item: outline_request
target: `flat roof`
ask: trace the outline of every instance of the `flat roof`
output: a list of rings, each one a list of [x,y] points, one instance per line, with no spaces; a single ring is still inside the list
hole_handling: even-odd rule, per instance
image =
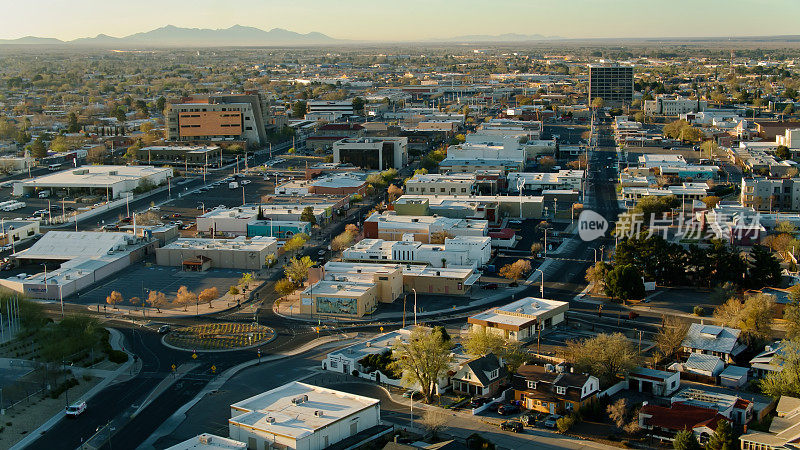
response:
[[[88,165],[52,173],[26,180],[21,182],[23,186],[39,186],[46,187],[50,186],[81,187],[106,187],[121,182],[140,179],[144,177],[160,174],[172,175],[172,168],[168,168],[148,166],[122,166]]]
[[[231,405],[231,409],[243,413],[230,418],[229,422],[234,425],[245,425],[261,431],[299,439],[312,434],[316,431],[368,408],[380,405],[379,400],[295,381]]]
[[[38,220],[26,221],[5,220],[0,222],[0,233],[4,233],[8,230],[10,231],[12,226],[14,230],[17,229],[36,224],[40,223]]]
[[[40,259],[67,260],[80,257],[104,256],[114,250],[123,250],[129,245],[135,242],[136,238],[132,234],[121,232],[63,231],[49,231],[31,247],[15,254],[15,258],[28,259]]]
[[[231,450],[242,449],[247,449],[247,444],[236,440],[206,433],[204,433],[177,444],[166,449],[167,450],[185,450],[196,449],[201,450],[208,449],[206,450],[218,449],[223,450],[227,449]]]
[[[375,287],[375,283],[370,279],[358,274],[351,274],[352,277],[346,281],[340,281],[320,280],[307,288],[301,293],[304,295],[323,295],[341,297],[359,297],[365,294],[371,289]]]
[[[275,237],[259,236],[248,238],[243,236],[239,236],[233,239],[190,238],[180,238],[173,242],[161,248],[164,249],[184,249],[207,250],[248,251],[261,251],[266,249],[273,244],[277,244],[277,240]]]
[[[527,297],[500,307],[493,308],[472,316],[468,318],[468,323],[502,325],[509,327],[523,328],[537,321],[539,317],[549,313],[550,314],[568,310],[568,303],[554,300],[530,297]]]

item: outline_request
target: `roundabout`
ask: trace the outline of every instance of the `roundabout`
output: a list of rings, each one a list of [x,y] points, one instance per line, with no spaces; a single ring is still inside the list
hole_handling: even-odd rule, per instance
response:
[[[175,329],[164,336],[162,341],[166,346],[180,350],[202,352],[231,351],[256,347],[267,343],[275,338],[275,332],[272,328],[261,325],[249,323],[218,323],[196,325]]]

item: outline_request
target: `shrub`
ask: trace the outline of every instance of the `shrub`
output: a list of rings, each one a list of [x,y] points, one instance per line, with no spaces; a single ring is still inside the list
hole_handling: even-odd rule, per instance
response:
[[[108,358],[110,362],[121,364],[127,362],[129,358],[127,353],[119,350],[111,350],[108,354]]]
[[[578,418],[574,413],[569,415],[561,418],[556,421],[557,430],[561,433],[565,433],[571,429],[575,424],[578,420]]]
[[[703,307],[699,306],[695,306],[693,309],[694,316],[695,315],[701,317],[705,315],[705,311]]]

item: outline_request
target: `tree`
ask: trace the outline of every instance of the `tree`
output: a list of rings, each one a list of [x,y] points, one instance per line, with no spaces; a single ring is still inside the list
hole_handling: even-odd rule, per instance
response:
[[[300,220],[304,222],[307,222],[313,225],[317,224],[316,223],[316,216],[315,218],[313,207],[309,206],[308,206],[303,209],[303,210],[301,214]]]
[[[714,316],[724,326],[740,329],[744,337],[751,343],[756,340],[769,338],[771,334],[772,313],[775,303],[775,297],[768,294],[756,293],[758,294],[746,295],[743,302],[736,298],[729,299],[726,303],[715,309]]]
[[[155,291],[150,291],[148,297],[146,301],[150,306],[156,308],[160,314],[160,308],[167,304],[167,299],[165,294],[161,292]]]
[[[542,244],[538,242],[534,242],[531,246],[531,252],[532,256],[537,257],[539,256],[543,249],[543,245]]]
[[[661,355],[668,358],[678,352],[682,346],[682,343],[689,329],[689,323],[681,318],[673,316],[665,316],[661,328],[655,338],[655,345]]]
[[[418,385],[425,402],[430,404],[437,384],[442,375],[447,373],[452,359],[450,341],[444,339],[440,331],[430,329],[419,326],[413,328],[408,341],[398,341],[393,348],[396,353],[396,368],[402,371],[403,375],[402,381],[407,387]]]
[[[727,419],[720,419],[714,432],[709,438],[705,445],[705,450],[734,450],[739,447],[735,442],[731,425]]]
[[[245,289],[248,285],[253,279],[254,274],[252,273],[253,272],[243,273],[237,284]]]
[[[127,120],[126,111],[124,107],[123,106],[119,106],[114,112],[113,114],[117,121],[122,124]]]
[[[622,429],[625,424],[628,411],[628,407],[627,402],[623,397],[615,402],[607,406],[606,410],[611,420],[617,428]]]
[[[308,234],[302,233],[296,234],[290,239],[285,243],[283,248],[284,252],[292,252],[301,248],[305,245],[309,238]]]
[[[605,279],[605,284],[604,289],[606,294],[613,299],[619,299],[623,301],[634,299],[642,299],[645,295],[645,289],[641,274],[637,268],[630,264],[626,265],[618,265],[607,272]]]
[[[114,306],[115,309],[118,309],[117,305],[123,301],[123,298],[121,293],[117,291],[113,291],[107,296],[106,301],[107,304]]]
[[[798,299],[798,292],[800,292],[800,285],[791,286],[790,302],[785,306],[784,310],[783,319],[785,323],[786,330],[786,334],[789,339],[795,339],[800,338],[800,299]]]
[[[794,107],[792,104],[788,104],[782,111],[784,115],[792,115],[794,112]]]
[[[554,158],[550,156],[544,156],[539,159],[538,163],[541,169],[548,171],[552,169],[555,166],[556,162]]]
[[[69,150],[69,144],[64,136],[56,136],[50,143],[50,150],[54,152],[59,153],[65,152]]]
[[[719,145],[713,140],[709,140],[704,142],[700,146],[700,150],[701,154],[707,154],[709,159],[713,159],[714,153],[718,151]]]
[[[638,364],[639,358],[633,345],[622,333],[606,334],[601,333],[590,339],[569,341],[564,351],[564,357],[574,365],[576,373],[589,373],[599,378],[604,385],[612,385],[619,375],[623,376]]]
[[[39,159],[43,158],[47,156],[47,150],[41,137],[37,137],[30,146],[31,155],[35,158],[39,158]]]
[[[603,261],[597,261],[594,265],[589,267],[586,272],[585,278],[588,283],[595,283],[595,289],[605,289],[605,280],[609,270],[610,266]]]
[[[296,286],[294,282],[293,282],[287,278],[279,279],[275,284],[274,289],[276,293],[280,296],[284,296],[288,295],[292,293],[296,290]]]
[[[365,103],[363,99],[360,97],[355,97],[352,102],[352,105],[354,112],[359,113],[363,112],[364,107]]]
[[[265,257],[265,261],[264,264],[268,267],[272,267],[275,263],[277,259],[275,253],[270,253]]]
[[[721,198],[717,196],[707,196],[702,199],[701,199],[706,206],[707,208],[712,209],[716,207],[717,205],[721,200]]]
[[[775,232],[780,233],[784,233],[792,235],[796,233],[797,229],[795,225],[791,222],[787,221],[782,221],[774,228]]]
[[[691,124],[684,120],[677,120],[667,124],[663,126],[662,132],[665,136],[674,139],[679,139],[681,135],[682,130],[687,127],[691,127]]]
[[[444,244],[446,239],[451,239],[455,237],[447,231],[443,230],[439,230],[434,232],[429,235],[429,242],[432,244]]]
[[[78,123],[78,119],[76,114],[74,112],[70,112],[68,116],[68,120],[67,131],[70,133],[75,133],[79,131],[80,131],[80,124]]]
[[[760,381],[760,385],[761,391],[765,394],[775,398],[785,395],[795,397],[800,396],[800,341],[796,340],[783,341],[781,351],[776,354],[776,362],[782,366],[782,370],[771,372]]]
[[[437,439],[437,433],[447,427],[449,420],[448,416],[438,408],[433,408],[425,411],[423,414],[420,422],[423,428],[427,429],[431,433],[433,440]]]
[[[240,293],[239,289],[234,285],[231,285],[228,290],[228,293],[232,296],[234,297]]]
[[[354,241],[354,234],[348,231],[345,231],[335,237],[331,242],[331,249],[334,251],[341,251],[348,248],[352,245]]]
[[[490,353],[500,356],[502,355],[502,350],[506,342],[502,336],[488,331],[484,328],[476,329],[472,328],[468,333],[466,338],[463,343],[464,348],[469,355],[476,357],[483,356]]]
[[[749,257],[748,280],[750,286],[755,289],[759,289],[765,286],[775,286],[779,284],[781,279],[781,266],[778,260],[767,247],[760,245],[754,245],[751,250]]]
[[[783,145],[781,145],[776,148],[775,155],[781,159],[786,160],[791,158],[791,153],[788,147]]]
[[[504,266],[499,270],[498,274],[501,276],[510,280],[516,280],[522,278],[530,272],[532,268],[529,260],[523,259],[519,259],[513,263]]]
[[[206,289],[202,290],[198,296],[198,300],[201,302],[208,303],[209,307],[212,308],[212,301],[220,297],[217,287],[211,287]]]
[[[302,100],[297,100],[292,106],[292,115],[296,118],[303,118],[307,112],[307,103]]]
[[[598,109],[603,108],[604,104],[604,100],[603,99],[599,97],[595,97],[592,101],[591,105],[593,109]]]
[[[166,98],[162,96],[156,100],[156,109],[159,113],[163,112],[166,106]]]
[[[701,448],[699,444],[692,431],[687,429],[685,429],[678,432],[675,436],[673,443],[673,448],[677,450],[700,450]]]
[[[284,270],[285,276],[295,283],[303,283],[308,277],[308,271],[314,264],[313,260],[308,256],[304,256],[301,258],[292,258],[286,266],[284,266]]]
[[[404,194],[403,189],[397,185],[391,184],[387,189],[388,200],[389,202],[393,202],[398,198]]]
[[[180,286],[177,292],[176,297],[176,304],[184,307],[184,311],[187,311],[187,307],[192,304],[196,303],[198,299],[197,295],[190,291],[188,289],[186,286]]]

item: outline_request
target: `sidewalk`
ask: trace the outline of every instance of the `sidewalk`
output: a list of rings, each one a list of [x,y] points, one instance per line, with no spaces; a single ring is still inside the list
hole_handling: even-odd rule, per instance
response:
[[[123,342],[124,336],[117,330],[113,328],[108,328],[110,334],[109,343],[113,349],[125,351],[129,357],[128,361],[113,371],[103,371],[109,373],[106,377],[81,397],[74,402],[88,401],[111,384],[118,381],[125,381],[131,377],[129,370],[133,367],[133,355],[124,350]],[[65,417],[64,412],[59,412],[48,420],[17,443],[10,448],[13,450],[25,448]]]
[[[249,367],[264,363],[283,359],[300,354],[322,345],[332,342],[339,342],[343,344],[356,338],[358,334],[354,332],[352,335],[344,334],[333,335],[317,338],[301,346],[283,353],[266,356],[259,359],[250,360],[228,369],[209,382],[204,389],[191,400],[179,408],[168,418],[163,422],[161,426],[142,443],[139,448],[151,450],[159,439],[172,433],[186,418],[186,413],[203,398],[208,394],[218,390],[229,380],[239,372]]]

